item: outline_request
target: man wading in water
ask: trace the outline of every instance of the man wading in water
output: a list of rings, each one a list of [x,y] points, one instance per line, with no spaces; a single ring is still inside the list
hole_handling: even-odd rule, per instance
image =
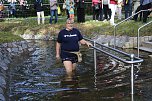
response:
[[[91,46],[93,45],[89,42],[83,39],[83,37],[78,29],[74,28],[73,27],[73,23],[74,23],[73,19],[69,19],[71,18],[67,19],[66,24],[66,28],[61,30],[58,35],[57,41],[56,44],[56,57],[59,61],[60,58],[60,56],[65,67],[67,74],[67,75],[69,79],[72,78],[72,75],[76,68],[76,64],[78,61],[78,57],[74,52],[76,53],[79,52],[79,42],[84,45]]]

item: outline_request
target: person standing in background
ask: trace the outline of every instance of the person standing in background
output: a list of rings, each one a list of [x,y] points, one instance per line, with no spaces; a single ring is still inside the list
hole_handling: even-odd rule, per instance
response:
[[[138,6],[137,10],[134,12],[136,13],[140,11],[141,10],[148,10],[149,8],[149,11],[145,11],[140,13],[140,22],[142,19],[143,16],[143,22],[146,23],[147,21],[148,15],[149,15],[151,11],[150,10],[152,7],[152,0],[140,0],[140,6]],[[138,14],[134,15],[134,19],[136,22],[138,18]]]
[[[98,21],[99,19],[99,15],[100,11],[99,13],[101,5],[100,4],[101,1],[99,0],[92,0],[93,13],[93,20]]]
[[[111,19],[111,9],[109,9],[110,0],[102,0],[103,9],[104,21],[109,21],[107,20]]]
[[[140,11],[141,9],[142,11],[142,6],[143,0],[140,0],[140,3],[135,12],[136,13]],[[134,20],[137,21],[138,17],[139,14],[135,14],[137,15],[134,15]],[[141,22],[143,12],[140,12],[140,20]]]
[[[16,4],[14,4],[18,1],[14,0],[9,0],[10,4],[9,2],[9,8],[8,6],[9,10],[9,13],[11,17],[17,17],[16,12]]]
[[[135,12],[140,5],[140,0],[133,0],[133,14],[135,14]]]
[[[4,10],[4,6],[2,1],[0,1],[0,12]]]
[[[143,14],[143,23],[146,23],[147,21],[148,16],[151,12],[150,9],[152,9],[152,0],[143,0],[142,5],[142,10],[148,10],[149,8],[149,11],[144,11]]]
[[[3,17],[3,14],[4,6],[1,0],[0,2],[0,18],[4,18]],[[1,19],[0,20],[1,22]]]
[[[132,0],[123,0],[124,6],[125,15],[125,19],[126,19],[132,15]]]
[[[69,12],[70,8],[70,0],[66,0],[65,1],[66,9],[67,19],[70,18]],[[72,7],[73,6],[74,8],[74,1],[75,0],[71,0],[73,3]]]
[[[110,23],[111,25],[115,25],[114,20],[115,15],[117,7],[117,0],[110,0],[109,8],[110,8],[112,13],[111,16]]]
[[[100,4],[99,13],[99,21],[103,21],[103,4],[102,0],[100,0]]]
[[[85,8],[84,10],[85,6],[85,1],[83,0],[76,0],[77,14],[77,22],[80,23],[78,22],[82,23],[85,22]]]
[[[36,0],[34,4],[34,8],[35,8],[37,13],[37,17],[38,25],[40,24],[41,16],[42,18],[42,23],[43,25],[45,20],[44,13],[42,0]]]
[[[70,0],[70,7],[69,12],[70,20],[71,18],[74,22],[74,5],[72,0]]]
[[[58,16],[57,5],[57,0],[50,0],[50,16],[51,14],[50,19],[50,24],[52,24],[53,16],[55,16],[54,24],[55,23],[57,23]]]
[[[25,18],[27,17],[26,12],[26,5],[27,1],[23,0],[19,0],[21,12],[22,17]]]
[[[119,21],[120,20],[122,19],[122,10],[123,0],[118,0],[117,11]]]

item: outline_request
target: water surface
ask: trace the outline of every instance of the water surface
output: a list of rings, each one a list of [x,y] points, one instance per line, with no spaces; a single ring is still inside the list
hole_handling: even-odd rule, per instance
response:
[[[56,61],[55,56],[55,41],[30,41],[36,45],[36,50],[28,56],[24,54],[18,58],[14,59],[13,63],[11,63],[10,68],[8,75],[8,88],[7,92],[8,96],[8,101],[152,101],[152,73],[151,75],[152,70],[151,65],[152,67],[152,58],[147,57],[148,53],[142,52],[141,54],[145,60],[139,68],[135,68],[135,93],[133,97],[131,97],[130,92],[130,70],[129,66],[119,63],[101,53],[97,55],[97,71],[94,70],[93,57],[93,51],[85,48],[86,49],[82,48],[83,58],[83,62],[78,64],[76,72],[72,80],[67,80],[65,70],[61,62],[62,61]],[[124,50],[130,52],[136,53],[136,51],[130,50]]]

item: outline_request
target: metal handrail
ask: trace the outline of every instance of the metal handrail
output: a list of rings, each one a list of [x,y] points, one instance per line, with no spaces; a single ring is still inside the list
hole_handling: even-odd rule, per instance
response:
[[[138,55],[137,56],[139,57],[139,46],[140,48],[139,43],[140,45],[139,38],[140,36],[139,35],[140,29],[150,24],[151,22],[152,24],[152,21],[149,22],[138,28],[138,32],[137,41],[137,51],[138,49],[137,53]]]
[[[99,45],[106,48],[110,50],[112,50],[116,52],[120,53],[129,57],[132,55],[130,54],[129,54],[120,50],[119,50],[115,48],[109,47],[99,43],[95,42],[97,45]],[[117,59],[125,63],[132,63],[128,61],[123,59],[118,58],[113,55],[111,55],[107,52],[105,51],[100,50],[100,49],[93,46],[91,46],[97,50],[104,52],[106,54],[111,56],[112,57]],[[94,42],[93,40],[87,38],[83,38],[91,42]],[[140,60],[142,59],[138,57],[134,57],[134,59],[139,60]],[[137,63],[138,63],[138,61],[134,62]],[[139,63],[141,62],[143,61],[139,61]]]
[[[145,11],[149,11],[149,9],[147,10],[141,10],[138,12],[137,12],[131,16],[130,16],[127,18],[114,25],[114,49],[116,46],[116,30],[117,26],[129,19],[138,14]]]
[[[97,50],[107,55],[120,61],[124,63],[131,64],[131,94],[134,94],[134,64],[143,62],[143,59],[140,58],[135,56],[134,54],[129,54],[119,50],[115,48],[109,47],[102,44],[96,42],[90,39],[86,38],[83,38],[91,42],[93,42],[93,44],[92,48],[94,49],[94,61],[95,75],[96,75],[97,66],[96,59],[96,55],[97,57],[96,53],[96,49]],[[103,49],[96,47],[96,44],[106,48],[113,51],[118,52],[120,54],[122,54],[128,56],[130,59],[130,61],[119,57],[114,54],[108,53],[108,52],[103,50]]]
[[[102,50],[99,48],[93,46],[91,47],[101,52],[105,53],[105,54],[110,56],[111,57],[116,59],[124,63],[131,64],[139,63],[143,62],[143,60],[138,58],[138,59],[137,58],[138,57],[133,57],[134,60],[136,58],[137,59],[137,60],[131,61],[130,59],[130,61],[125,59],[123,59],[115,55],[109,53],[103,50]],[[131,57],[132,54],[128,55],[130,54],[127,55]],[[121,52],[120,51],[120,53],[121,53]]]

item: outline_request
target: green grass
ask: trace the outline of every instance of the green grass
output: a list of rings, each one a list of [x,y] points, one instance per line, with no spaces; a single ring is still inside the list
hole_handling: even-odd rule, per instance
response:
[[[66,18],[65,16],[59,16],[58,22],[59,23],[50,25],[49,22],[49,15],[45,20],[45,24],[37,25],[37,19],[36,17],[32,17],[27,19],[23,19],[5,20],[4,22],[0,22],[0,31],[1,29],[0,36],[0,41],[1,43],[6,42],[10,42],[14,41],[23,40],[21,37],[20,39],[18,35],[21,35],[25,33],[28,34],[50,34],[53,36],[57,36],[58,32],[62,29],[65,28],[65,24]],[[91,38],[100,35],[113,35],[114,30],[114,26],[112,26],[108,23],[110,22],[101,22],[103,21],[96,22],[92,20],[89,20],[92,18],[88,17],[87,18],[85,23],[75,23],[74,26],[80,30],[84,36]],[[137,32],[139,27],[143,25],[144,24],[140,21],[141,22],[136,22],[132,20],[130,20],[126,22],[121,24],[117,27],[116,35],[122,36],[121,35],[133,36],[137,36]],[[141,29],[140,34],[140,36],[147,36],[151,35],[152,31],[152,23],[147,26]],[[148,19],[148,21],[152,21],[152,17]],[[120,21],[116,19],[115,21],[116,23],[120,22]],[[76,22],[76,17],[75,20]]]
[[[16,35],[14,35],[10,32],[2,32],[1,30],[0,35],[0,43],[4,43],[11,42],[25,40],[20,37]]]
[[[145,24],[141,22],[136,22],[132,20],[130,21],[128,21],[124,23],[119,26],[118,26],[117,30],[117,34],[119,35],[123,35],[132,36],[136,37],[138,32],[138,28],[142,26],[143,25]],[[152,27],[152,23],[148,25],[140,30],[140,36],[148,36],[152,35],[151,32],[152,34],[152,29],[151,31]]]

